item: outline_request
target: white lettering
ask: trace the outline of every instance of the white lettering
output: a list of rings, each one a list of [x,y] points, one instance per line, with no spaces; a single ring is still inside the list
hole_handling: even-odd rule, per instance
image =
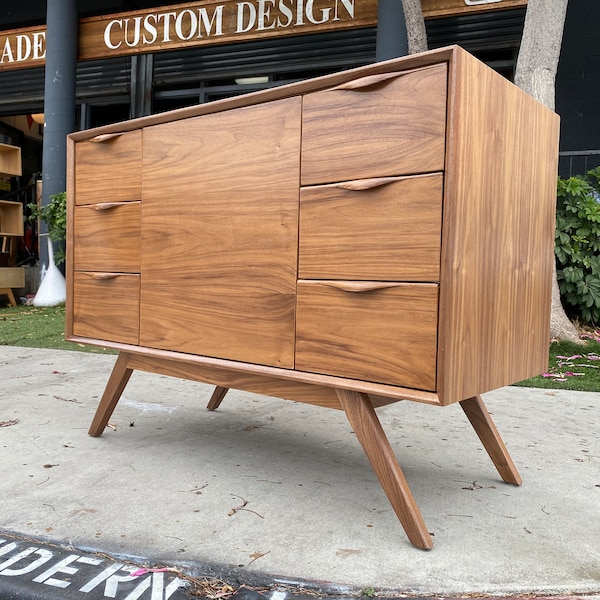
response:
[[[45,58],[45,46],[44,48],[45,40],[45,32],[37,32],[33,34],[33,60]]]
[[[331,8],[321,9],[322,20],[315,19],[313,9],[314,0],[307,0],[306,5],[306,15],[308,20],[314,24],[320,24],[324,23],[329,20],[329,15],[331,11]]]
[[[488,4],[503,1],[501,0],[463,0],[465,1],[465,5],[469,6],[473,6],[485,4]]]
[[[187,9],[180,12],[177,16],[175,23],[175,31],[179,39],[186,41],[195,36],[198,26],[198,18],[194,12],[188,9]],[[189,19],[189,27],[185,28],[189,33],[185,34],[183,25],[186,15]]]
[[[17,544],[14,542],[9,543],[0,549],[0,556],[7,554],[13,550],[17,548]],[[0,542],[2,543],[7,542],[3,538]]]
[[[104,42],[107,47],[113,50],[118,49],[121,45],[122,42],[120,40],[117,44],[113,44],[111,38],[111,31],[113,26],[116,25],[122,29],[123,24],[122,20],[117,19],[112,21],[106,26],[104,34]]]
[[[81,557],[77,555],[70,555],[52,566],[37,577],[33,579],[34,582],[39,583],[43,583],[50,586],[64,588],[68,587],[71,583],[70,581],[53,578],[52,575],[58,573],[62,573],[71,575],[76,573],[79,569],[76,567],[67,566],[75,562],[93,565],[97,565],[101,563],[103,559],[99,559],[87,557]]]
[[[10,63],[14,62],[14,59],[11,46],[10,43],[10,39],[7,37],[5,41],[2,57],[0,59],[0,64],[4,63],[6,58],[8,58],[8,62]]]
[[[223,12],[224,6],[221,5],[216,6],[212,17],[209,22],[207,9],[203,8],[199,9],[199,17],[201,25],[198,31],[198,37],[201,37],[201,29],[203,25],[206,35],[211,35],[213,24],[215,24],[215,31],[214,35],[223,35],[223,31],[222,27],[223,23]]]
[[[249,31],[253,28],[256,21],[256,9],[254,5],[250,2],[238,2],[237,21],[236,33],[244,33]],[[245,11],[246,7],[248,10],[248,20],[246,25],[245,22]]]
[[[108,579],[112,576],[119,570],[124,566],[120,563],[114,563],[108,567],[87,583],[82,587],[78,590],[85,593],[88,593],[96,587]],[[106,591],[104,596],[107,597]],[[129,579],[131,578],[129,574]]]
[[[303,21],[304,13],[304,0],[297,0],[296,23],[294,24],[298,26],[300,25],[304,25],[304,19]]]
[[[257,29],[258,31],[262,30],[275,29],[275,23],[274,21],[268,26],[265,21],[271,19],[271,13],[270,15],[271,7],[275,5],[275,0],[257,0],[259,8],[258,13],[258,24]],[[272,6],[266,6],[268,1]]]
[[[129,41],[130,35],[130,27],[131,19],[125,19],[125,42],[127,46],[131,47],[135,47],[139,45],[141,36],[141,21],[142,17],[136,17],[132,20],[134,21],[133,33],[134,33],[132,42]]]
[[[16,35],[17,51],[17,61],[24,61],[28,59],[31,53],[31,41],[28,35]]]
[[[175,19],[177,17],[177,13],[173,12],[166,13],[162,13],[157,16],[157,21],[164,21],[163,28],[163,38],[162,42],[168,42],[172,41],[170,37],[170,27],[171,27],[170,23],[171,19]]]
[[[293,19],[293,13],[290,7],[285,4],[286,0],[279,0],[279,9],[281,13],[287,17],[287,22],[283,22],[279,16],[277,22],[277,27],[282,27],[284,28],[290,25]]]
[[[340,0],[346,10],[350,18],[354,19],[354,4],[355,0]],[[338,9],[339,4],[339,0],[336,0],[335,7],[335,11],[333,20],[336,21],[340,20]]]
[[[144,22],[144,29],[143,44],[151,44],[156,42],[158,36],[158,32],[155,26],[157,18],[155,14],[150,14],[145,17]],[[154,24],[150,23],[151,19],[154,21]],[[148,32],[149,37],[145,36]]]
[[[53,554],[49,550],[41,549],[34,547],[30,547],[0,564],[0,575],[7,576],[19,576],[31,572],[52,558]],[[29,564],[19,569],[8,569],[8,567],[13,565],[32,554],[38,554],[40,557]]]

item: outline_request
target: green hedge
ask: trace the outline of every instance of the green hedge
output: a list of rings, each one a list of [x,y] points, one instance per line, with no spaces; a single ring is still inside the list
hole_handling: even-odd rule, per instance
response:
[[[594,326],[600,324],[600,167],[587,172],[586,176],[577,176],[558,180],[555,251],[557,262],[557,277],[563,303],[570,315]]]

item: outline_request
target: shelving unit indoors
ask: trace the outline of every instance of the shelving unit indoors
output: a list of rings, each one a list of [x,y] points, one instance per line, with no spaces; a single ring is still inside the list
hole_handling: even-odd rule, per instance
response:
[[[7,295],[11,305],[17,305],[13,293],[13,288],[23,288],[25,284],[25,276],[23,267],[9,266],[11,250],[15,243],[17,238],[24,236],[23,213],[23,205],[19,202],[0,200],[0,295]],[[21,165],[21,147],[0,143],[0,176],[21,176],[22,172]]]

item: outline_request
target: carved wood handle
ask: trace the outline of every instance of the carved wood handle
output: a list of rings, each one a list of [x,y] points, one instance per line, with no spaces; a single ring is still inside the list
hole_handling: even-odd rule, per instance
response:
[[[383,177],[381,178],[376,178],[356,180],[349,181],[332,184],[331,187],[355,191],[363,191],[383,186],[401,180],[401,177]]]
[[[322,284],[342,291],[354,293],[361,293],[375,291],[388,288],[399,287],[401,284],[394,282],[388,282],[346,281],[323,281]]]
[[[120,276],[120,274],[118,273],[92,273],[92,278],[96,280],[105,280],[114,279]]]
[[[102,134],[90,139],[89,141],[95,143],[101,143],[112,140],[113,139],[122,135],[122,133],[113,133],[109,134]]]
[[[367,91],[368,89],[380,84],[387,82],[405,75],[408,72],[394,72],[392,73],[387,73],[368,76],[347,82],[344,83],[331,89],[331,91],[339,90],[354,91]]]
[[[123,205],[123,202],[107,202],[103,203],[97,203],[92,205],[88,205],[88,207],[94,209],[92,210],[100,211],[107,210],[118,207]]]

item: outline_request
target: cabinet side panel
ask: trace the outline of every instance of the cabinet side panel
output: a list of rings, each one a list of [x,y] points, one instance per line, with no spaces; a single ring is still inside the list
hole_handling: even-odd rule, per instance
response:
[[[68,340],[73,334],[73,284],[74,262],[74,230],[73,226],[74,222],[75,186],[75,170],[76,166],[75,159],[75,143],[72,138],[68,137],[66,144],[66,183],[67,205],[66,251],[65,262],[66,289],[66,303],[65,336]]]
[[[449,150],[445,187],[440,303],[439,388],[443,403],[452,402],[519,381],[542,372],[547,368],[557,169],[559,117],[463,51],[458,51],[450,94]]]
[[[273,366],[293,367],[299,181],[300,97],[151,127],[144,130],[143,149],[142,251],[141,343],[146,346]]]

